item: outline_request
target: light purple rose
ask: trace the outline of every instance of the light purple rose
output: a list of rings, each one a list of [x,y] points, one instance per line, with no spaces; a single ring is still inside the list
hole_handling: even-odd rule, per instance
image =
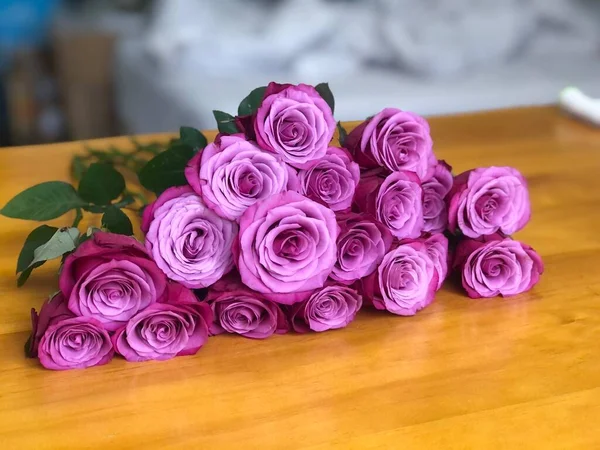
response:
[[[449,231],[456,232],[458,228],[466,236],[472,238],[493,234],[499,231],[507,235],[513,234],[523,228],[530,219],[531,211],[529,196],[526,180],[517,170],[511,167],[480,168],[465,172],[455,177],[453,187],[448,197],[449,205]]]
[[[389,228],[392,234],[399,239],[420,237],[424,225],[422,195],[422,188],[418,178],[413,172],[394,172],[384,178],[378,175],[370,175],[361,179],[356,191],[355,202],[359,210],[372,215]]]
[[[82,243],[75,251],[66,258],[60,274],[59,282],[61,290],[67,299],[69,309],[78,316],[90,317],[99,321],[108,331],[113,331],[125,323],[139,311],[144,309],[161,298],[165,289],[167,280],[161,271],[150,257],[142,244],[132,237],[97,231],[91,238]]]
[[[198,302],[183,302],[174,303],[156,303],[131,318],[127,325],[116,331],[112,338],[115,350],[127,360],[133,362],[152,360],[167,360],[176,356],[191,355],[195,354],[207,342],[209,326],[213,318],[211,309],[206,303]]]
[[[330,277],[334,280],[345,284],[349,284],[374,272],[391,246],[393,238],[388,228],[367,214],[359,214],[351,213],[338,216],[338,224],[341,230],[337,240],[337,259]]]
[[[335,147],[329,147],[326,156],[307,164],[305,168],[298,172],[302,194],[311,199],[327,206],[334,211],[342,211],[350,208],[356,187],[360,179],[360,168],[352,159],[346,150]]]
[[[451,172],[451,167],[443,161],[438,161],[434,169],[433,175],[426,181],[422,183],[423,197],[424,232],[435,233],[443,232],[446,228],[448,223],[448,213],[445,199],[452,187],[453,183],[453,178]]]
[[[202,197],[207,206],[220,216],[229,220],[236,221],[246,209],[257,201],[288,190],[298,190],[298,182],[296,172],[277,155],[262,151],[253,143],[247,140],[241,135],[220,135],[215,142],[208,145],[191,159],[185,171],[186,178],[194,191]]]
[[[432,261],[438,280],[438,284],[436,290],[440,289],[448,274],[449,264],[449,243],[447,238],[441,233],[437,233],[435,234],[423,236],[413,241],[424,244],[426,252]],[[403,244],[412,241],[402,241]]]
[[[278,154],[289,164],[295,167],[301,168],[311,161],[323,157],[326,153],[328,146],[332,139],[336,126],[331,109],[319,94],[314,87],[303,84],[297,85],[270,83],[267,88],[261,103],[254,118],[254,129],[258,145],[262,148]]]
[[[31,312],[32,332],[26,344],[26,352],[28,357],[37,357],[39,343],[49,326],[65,319],[75,317],[74,313],[68,309],[67,302],[63,294],[59,292],[52,297],[46,300],[41,306],[39,315],[32,307]]]
[[[438,275],[432,259],[428,255],[424,242],[412,241],[400,245],[386,254],[377,272],[361,280],[360,285],[364,300],[371,302],[376,309],[385,310],[398,315],[411,316],[428,305],[433,301],[438,284]]]
[[[90,317],[73,317],[54,322],[47,329],[40,340],[38,348],[38,356],[41,364],[47,369],[56,370],[79,369],[106,364],[112,359],[114,352],[109,334],[100,322]]]
[[[196,289],[206,287],[214,283],[233,268],[233,261],[231,247],[239,228],[234,222],[221,218],[206,206],[202,200],[191,188],[186,186],[167,189],[153,204],[148,206],[149,212],[143,219],[147,222],[146,247],[160,269],[172,280],[176,281],[189,288]]]
[[[429,126],[426,120],[413,113],[393,108],[386,108],[354,129],[347,137],[345,145],[354,155],[356,161],[360,166],[368,169],[378,167],[384,167],[391,171],[412,171],[422,180],[428,179],[435,163]]]
[[[331,272],[336,260],[336,241],[338,234],[338,226],[333,211],[295,192],[289,191],[258,202],[247,210],[241,217],[239,240],[234,249],[237,254],[236,259],[242,282],[250,288],[266,295],[271,299],[279,303],[289,304],[306,298],[312,290],[322,287]]]
[[[477,240],[467,239],[462,240],[457,246],[454,265],[462,273],[462,284],[470,298],[494,297],[500,295],[504,297],[516,295],[527,291],[537,284],[544,269],[543,263],[539,254],[529,246],[521,242],[504,237],[498,234],[494,234]]]

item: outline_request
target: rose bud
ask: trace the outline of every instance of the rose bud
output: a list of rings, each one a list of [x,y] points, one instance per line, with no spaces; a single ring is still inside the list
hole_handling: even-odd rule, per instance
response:
[[[424,232],[435,233],[443,232],[446,228],[448,223],[448,214],[445,199],[452,187],[453,183],[453,178],[451,172],[451,167],[447,165],[444,161],[439,161],[435,166],[433,176],[422,184],[423,194],[423,198]]]
[[[60,292],[48,299],[42,304],[39,315],[35,309],[31,308],[32,332],[27,342],[26,347],[27,356],[32,357],[37,357],[39,343],[47,328],[55,323],[65,319],[75,317],[74,313],[68,308],[67,302],[63,294]]]

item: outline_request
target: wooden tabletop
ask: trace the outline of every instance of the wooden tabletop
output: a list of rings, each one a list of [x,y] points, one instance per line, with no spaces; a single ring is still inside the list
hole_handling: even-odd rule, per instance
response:
[[[110,448],[281,449],[303,448],[378,449],[600,449],[600,165],[600,131],[562,116],[553,108],[531,108],[431,119],[437,157],[450,161],[456,173],[475,166],[515,165],[529,180],[534,218],[517,237],[534,246],[543,256],[547,268],[539,285],[527,294],[508,299],[471,300],[448,282],[433,304],[410,319],[366,310],[347,329],[318,334],[276,336],[263,342],[223,335],[213,338],[197,355],[164,362],[132,363],[116,358],[109,365],[80,371],[51,372],[22,355],[29,328],[29,308],[39,306],[46,295],[56,289],[56,265],[46,264],[22,290],[15,287],[15,262],[24,239],[35,223],[0,218],[0,447],[4,449]],[[68,180],[68,162],[81,143],[0,150],[0,204],[34,183],[56,179]],[[94,145],[127,145],[127,138],[99,140]]]

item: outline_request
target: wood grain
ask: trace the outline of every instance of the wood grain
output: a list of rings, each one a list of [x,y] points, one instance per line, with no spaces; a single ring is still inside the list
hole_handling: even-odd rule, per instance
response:
[[[431,119],[436,154],[452,163],[456,172],[480,165],[514,165],[529,178],[534,219],[518,237],[535,247],[545,259],[546,271],[540,284],[530,293],[509,299],[469,300],[451,283],[447,283],[432,305],[411,319],[365,310],[348,329],[321,334],[280,336],[261,342],[226,336],[213,337],[198,355],[165,362],[132,364],[116,358],[110,365],[83,371],[55,372],[43,370],[35,360],[24,359],[22,350],[29,328],[29,308],[38,307],[47,294],[56,289],[56,266],[49,264],[34,274],[28,285],[21,289],[15,288],[15,262],[23,240],[34,224],[0,217],[0,444],[6,449],[109,448],[199,448],[282,449],[286,448],[395,449],[600,449],[600,250],[600,132],[560,115],[553,107],[520,109]],[[68,180],[68,162],[81,143],[0,150],[0,205],[33,183],[54,179]],[[94,145],[128,145],[125,138],[98,140]]]

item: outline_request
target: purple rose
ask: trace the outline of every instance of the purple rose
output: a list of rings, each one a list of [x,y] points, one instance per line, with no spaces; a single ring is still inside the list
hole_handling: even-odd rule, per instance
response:
[[[365,301],[370,301],[376,309],[385,310],[398,315],[411,316],[431,303],[438,286],[438,275],[432,259],[428,255],[426,246],[423,242],[413,241],[402,244],[386,254],[377,272],[363,279],[360,284],[362,294]]]
[[[207,207],[199,196],[188,186],[167,189],[150,207],[150,211],[143,221],[150,223],[145,227],[149,230],[146,235],[146,246],[159,268],[172,280],[176,281],[189,288],[196,289],[209,286],[231,270],[233,266],[231,247],[238,230],[236,223],[220,217]]]
[[[353,321],[362,304],[362,298],[355,290],[347,286],[331,284],[321,289],[317,290],[306,300],[290,307],[290,322],[295,332],[304,333],[310,331],[322,332],[327,330],[343,328]]]
[[[314,87],[302,84],[297,85],[270,83],[267,88],[254,120],[254,129],[258,145],[262,148],[278,154],[288,163],[295,167],[302,168],[306,163],[324,156],[333,137],[336,125],[331,109],[319,94]]]
[[[462,272],[462,284],[470,298],[492,297],[500,295],[504,297],[515,295],[528,291],[537,283],[544,269],[541,257],[530,246],[510,238],[503,238],[499,233],[476,240],[464,239],[457,245],[454,266]]]
[[[190,303],[186,302],[170,303],[155,303],[129,320],[126,326],[119,329],[112,338],[115,350],[127,360],[134,362],[150,360],[165,360],[178,356],[195,354],[206,342],[208,338],[208,328],[213,319],[210,307],[205,303],[195,301]]]
[[[31,308],[32,332],[26,346],[28,357],[37,357],[39,342],[46,331],[48,327],[62,320],[75,317],[72,311],[68,309],[67,302],[63,294],[60,292],[48,299],[42,304],[39,315],[35,309]]]
[[[202,197],[207,206],[223,218],[236,221],[246,209],[257,201],[288,190],[299,190],[296,172],[282,161],[280,157],[271,153],[262,151],[253,143],[248,141],[241,135],[224,136],[220,137],[191,159],[185,171],[186,178],[195,192]]]
[[[371,175],[363,178],[356,189],[355,202],[359,210],[372,215],[389,228],[392,234],[399,239],[419,237],[424,225],[422,205],[422,189],[418,178],[413,172],[394,172],[384,178],[378,175]]]
[[[475,238],[500,232],[509,235],[523,228],[529,220],[531,213],[529,195],[526,180],[516,169],[509,167],[480,168],[465,172],[455,177],[453,187],[449,195],[449,228],[452,233],[458,229],[468,237]]]
[[[364,122],[352,131],[346,139],[345,145],[354,155],[357,162],[360,166],[368,169],[378,167],[384,167],[391,171],[410,171],[416,173],[421,180],[425,180],[429,177],[435,163],[429,126],[426,120],[416,114],[393,108],[386,108],[378,114]]]
[[[337,259],[330,277],[338,282],[349,284],[374,272],[391,246],[392,236],[388,228],[367,214],[358,214],[352,213],[338,216],[338,224],[341,230],[337,240]]]
[[[242,282],[251,289],[263,293],[276,302],[289,304],[306,298],[312,290],[322,287],[331,272],[336,260],[336,243],[338,228],[333,211],[295,192],[290,191],[261,200],[247,210],[241,217],[239,240],[234,250]]]
[[[110,337],[108,333],[99,321],[89,317],[72,317],[54,322],[49,326],[41,338],[38,349],[38,356],[41,363],[47,369],[56,370],[79,369],[106,364],[112,359],[114,352]]]
[[[211,334],[231,333],[254,339],[263,339],[269,337],[275,333],[281,334],[287,332],[288,328],[286,318],[279,305],[265,298],[260,294],[249,289],[236,279],[218,281],[210,290],[206,301],[211,306],[214,316],[214,321],[211,327]]]
[[[109,331],[115,330],[138,312],[156,301],[162,296],[166,286],[166,278],[149,256],[142,244],[132,237],[96,231],[91,238],[81,244],[65,261],[59,279],[60,289],[68,300],[68,308],[78,316],[90,317],[99,321]]]
[[[421,237],[411,242],[419,242],[424,244],[426,252],[432,261],[438,280],[438,284],[436,290],[440,289],[448,274],[449,262],[449,245],[448,240],[442,233],[435,233],[437,234],[428,235]],[[402,241],[403,244],[412,241]]]
[[[355,190],[360,178],[360,170],[357,164],[353,162],[351,157],[346,150],[335,147],[329,147],[325,156],[307,164],[305,168],[298,172],[302,194],[311,199],[327,206],[334,211],[341,211],[349,209],[352,203]]]
[[[439,161],[435,166],[433,176],[422,184],[423,194],[423,198],[424,232],[435,233],[443,232],[446,228],[448,223],[448,214],[445,199],[452,187],[453,183],[453,178],[451,172],[451,167],[443,161]]]

